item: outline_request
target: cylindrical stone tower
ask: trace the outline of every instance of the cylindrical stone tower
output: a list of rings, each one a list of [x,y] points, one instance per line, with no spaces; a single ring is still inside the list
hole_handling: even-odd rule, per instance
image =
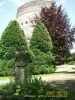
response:
[[[47,0],[33,0],[30,2],[26,3],[20,7],[18,9],[17,13],[17,17],[16,18],[19,23],[24,30],[27,40],[29,41],[32,34],[33,28],[34,28],[32,24],[32,21],[36,14],[37,15],[39,16],[39,14],[42,8],[45,7],[50,7],[51,6],[51,2]]]

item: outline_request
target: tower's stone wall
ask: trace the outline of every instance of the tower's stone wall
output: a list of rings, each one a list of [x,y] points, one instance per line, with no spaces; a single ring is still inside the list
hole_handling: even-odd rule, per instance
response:
[[[17,18],[16,16],[17,20],[21,26],[24,30],[27,40],[30,40],[30,38],[32,34],[33,28],[34,28],[32,24],[32,21],[36,14],[37,15],[39,16],[39,14],[41,10],[42,7],[50,7],[51,6],[51,2],[46,0],[33,0],[33,1],[26,3],[22,6],[18,8],[17,14]]]

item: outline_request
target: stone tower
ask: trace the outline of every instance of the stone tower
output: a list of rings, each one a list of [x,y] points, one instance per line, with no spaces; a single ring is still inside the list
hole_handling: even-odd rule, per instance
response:
[[[16,16],[17,20],[21,26],[24,30],[27,40],[29,41],[32,34],[33,28],[35,27],[32,26],[32,22],[31,22],[35,16],[36,15],[40,16],[39,15],[39,14],[42,8],[45,7],[50,7],[51,6],[51,2],[47,0],[33,0],[30,2],[26,3],[20,7],[18,9],[17,14],[17,18]]]

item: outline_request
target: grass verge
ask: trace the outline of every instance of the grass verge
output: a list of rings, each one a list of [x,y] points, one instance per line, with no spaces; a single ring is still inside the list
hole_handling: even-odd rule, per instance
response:
[[[14,79],[14,77],[12,76],[8,76],[6,77],[0,77],[0,80],[7,80]]]

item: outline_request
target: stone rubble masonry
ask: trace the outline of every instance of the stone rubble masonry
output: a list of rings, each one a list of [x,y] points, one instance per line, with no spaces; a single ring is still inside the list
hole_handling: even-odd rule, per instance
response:
[[[39,16],[39,12],[40,14],[42,8],[45,7],[50,7],[51,6],[51,2],[47,0],[33,0],[30,2],[26,3],[20,7],[18,8],[17,13],[16,19],[19,23],[21,27],[22,28],[23,28],[25,34],[27,39],[28,44],[30,39],[31,38],[34,27],[33,28],[32,22],[35,16],[35,15]]]

